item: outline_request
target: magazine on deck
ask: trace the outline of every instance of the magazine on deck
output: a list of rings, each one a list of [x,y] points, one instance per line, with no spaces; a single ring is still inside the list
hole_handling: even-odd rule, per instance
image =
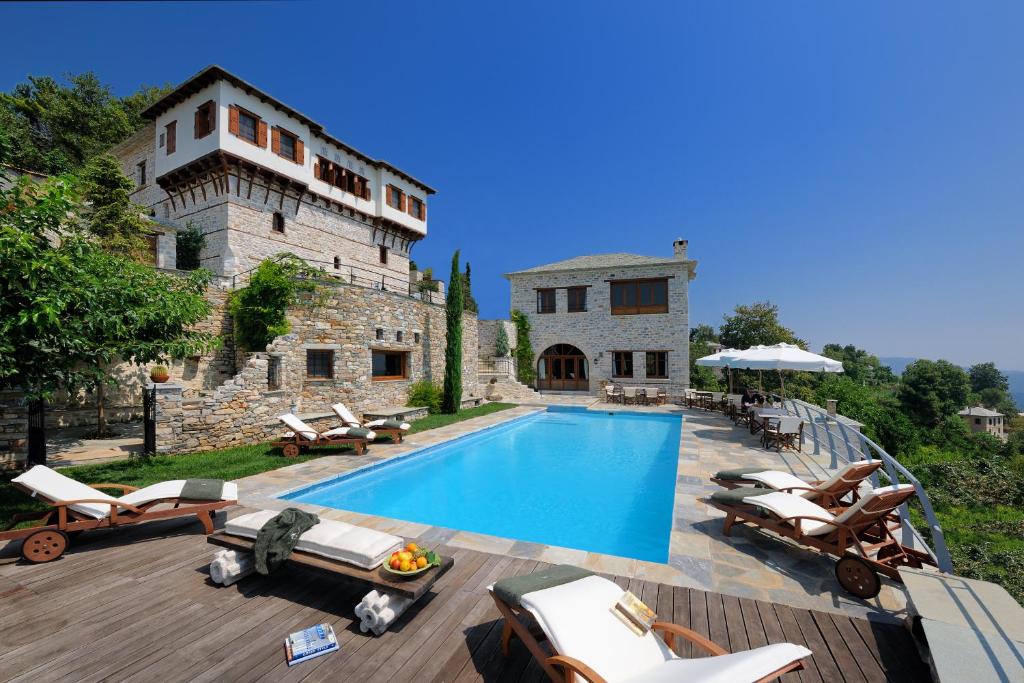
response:
[[[339,649],[339,645],[332,626],[328,624],[321,624],[290,634],[285,640],[286,657],[288,666],[292,666],[298,663],[324,655]]]
[[[656,620],[656,613],[631,592],[627,591],[612,607],[611,611],[628,627],[637,635],[641,636],[648,632]]]

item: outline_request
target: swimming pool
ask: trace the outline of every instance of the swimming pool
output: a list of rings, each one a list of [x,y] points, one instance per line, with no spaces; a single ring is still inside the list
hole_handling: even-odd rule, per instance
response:
[[[603,413],[581,410],[551,409],[312,485],[280,496],[289,500],[521,540],[666,563],[672,524],[681,416],[623,412]]]

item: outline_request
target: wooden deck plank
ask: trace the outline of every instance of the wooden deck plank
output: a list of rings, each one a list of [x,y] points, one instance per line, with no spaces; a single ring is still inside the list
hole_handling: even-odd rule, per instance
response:
[[[872,683],[880,683],[885,681],[886,677],[881,668],[880,663],[877,657],[864,642],[860,634],[852,623],[850,618],[841,615],[831,614],[829,616],[835,626],[836,630],[843,642],[849,649],[866,680]]]
[[[690,622],[689,627],[693,630],[706,638],[711,638],[710,624],[708,615],[707,600],[707,593],[696,589],[688,589],[689,596],[690,618]],[[690,651],[692,657],[702,657],[711,656],[706,651],[698,647],[691,647]]]
[[[673,603],[672,622],[692,629],[690,613],[690,602],[689,589],[682,587],[673,587]],[[691,656],[691,642],[685,639],[677,639],[677,652],[681,657],[688,658]]]
[[[748,642],[748,647],[752,649],[769,644],[756,604],[753,600],[741,597],[738,601]]]
[[[856,683],[866,683],[866,679],[856,658],[853,654],[828,614],[812,610],[810,614],[820,633],[839,669],[846,680]]]
[[[803,642],[813,653],[813,660],[823,681],[846,681],[844,673],[834,660],[828,645],[819,630],[810,612],[806,610],[793,609],[793,615],[803,636]]]
[[[710,639],[716,643],[729,650],[729,636],[723,600],[723,595],[715,593],[706,593],[707,613]]]
[[[795,617],[793,608],[775,603],[772,607],[778,618],[783,633],[784,641],[804,645],[813,650],[806,642]],[[823,678],[819,670],[814,656],[804,660],[804,669],[799,672],[800,678],[803,683],[823,683]]]
[[[743,616],[739,602],[739,599],[733,596],[723,596],[723,604],[727,630],[729,637],[729,643],[727,647],[731,652],[740,652],[750,649]]]
[[[788,642],[785,635],[777,613],[772,604],[760,601],[754,601],[763,631],[768,644],[772,644]],[[790,672],[779,678],[784,683],[794,683],[801,680],[801,672]]]

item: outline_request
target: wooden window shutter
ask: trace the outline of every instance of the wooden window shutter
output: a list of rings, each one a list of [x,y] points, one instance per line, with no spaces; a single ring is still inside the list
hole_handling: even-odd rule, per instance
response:
[[[260,148],[266,148],[267,144],[267,125],[265,121],[259,119],[257,129],[258,127],[258,133],[257,142]]]
[[[166,127],[167,138],[166,143],[166,153],[171,154],[175,152],[176,148],[176,121],[171,121]]]
[[[205,111],[203,107],[199,107],[194,114],[194,137],[197,139],[205,135],[206,122]]]
[[[271,130],[272,135],[271,138],[271,151],[275,154],[280,154],[280,131],[276,127]]]
[[[407,197],[404,193],[400,191],[399,196],[399,204],[400,202],[399,210],[405,213],[407,202]]]
[[[320,179],[320,170],[321,166],[318,158],[314,163],[314,176],[316,179]]]
[[[296,154],[295,162],[300,165],[304,165],[304,144],[302,140],[296,137],[295,148],[295,156]]]
[[[229,108],[229,132],[234,135],[239,136],[239,108],[235,105],[231,105]]]
[[[363,198],[369,201],[371,198],[371,189],[368,182],[364,185]]]
[[[389,184],[386,188],[386,203],[390,206],[393,201],[393,188]]]
[[[420,218],[425,222],[427,217],[427,210],[426,201],[424,200],[421,204],[421,214]]]

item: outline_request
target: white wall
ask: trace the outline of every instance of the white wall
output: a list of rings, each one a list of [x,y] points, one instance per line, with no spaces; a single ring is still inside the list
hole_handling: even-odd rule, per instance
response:
[[[204,88],[192,96],[157,117],[154,133],[156,141],[156,178],[216,150],[219,143],[219,136],[222,131],[220,120],[216,131],[198,140],[194,139],[194,113],[198,106],[211,99],[218,100],[220,84],[214,83]],[[176,120],[176,151],[168,156],[166,144],[162,149],[158,147],[159,134],[165,133],[167,124]]]

